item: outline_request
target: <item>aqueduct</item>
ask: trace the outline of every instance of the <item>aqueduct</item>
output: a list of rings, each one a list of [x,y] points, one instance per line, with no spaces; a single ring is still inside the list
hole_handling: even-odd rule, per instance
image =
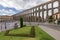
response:
[[[31,21],[31,22],[40,22],[40,21],[44,22],[44,20],[48,21],[49,20],[48,17],[49,17],[49,11],[51,11],[50,15],[52,15],[54,17],[53,15],[59,13],[59,18],[60,18],[60,0],[49,1],[49,2],[44,3],[37,6],[36,6],[29,9],[25,10],[19,13],[14,15],[14,19],[18,19],[19,18],[19,16],[22,16],[24,20],[24,21]],[[58,10],[57,13],[54,13],[55,8],[57,10]],[[55,4],[53,4],[57,2],[58,6]],[[57,7],[54,7],[54,5],[56,5]],[[57,15],[56,15],[56,19],[57,19]],[[18,18],[16,18],[17,16]],[[51,5],[49,6],[49,5]],[[51,7],[50,6],[51,6]],[[50,8],[49,8],[50,7]]]

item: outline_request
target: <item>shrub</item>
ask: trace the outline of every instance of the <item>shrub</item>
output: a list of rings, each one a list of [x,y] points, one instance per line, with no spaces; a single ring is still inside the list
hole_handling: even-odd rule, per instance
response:
[[[49,22],[53,22],[53,16],[49,16]]]
[[[20,27],[23,27],[23,19],[24,18],[20,17]]]
[[[35,26],[32,26],[31,31],[31,36],[34,37],[35,37]]]
[[[22,25],[25,27],[26,27],[26,25]]]

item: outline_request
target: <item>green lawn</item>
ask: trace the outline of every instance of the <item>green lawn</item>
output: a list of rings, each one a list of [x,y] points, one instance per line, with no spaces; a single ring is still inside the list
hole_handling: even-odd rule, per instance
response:
[[[37,40],[56,40],[53,38],[45,32],[40,28],[39,27],[35,27],[36,36]]]
[[[45,32],[38,27],[35,27],[35,31],[36,37],[34,38],[28,37],[24,37],[14,36],[16,37],[12,36],[4,36],[4,33],[6,32],[1,32],[0,35],[0,40],[53,40],[55,39],[50,36]],[[10,31],[9,33],[14,34],[21,34],[19,33],[29,34],[31,30],[30,31],[31,27],[24,27],[22,28]]]
[[[9,32],[9,34],[30,34],[31,27],[22,27],[24,28],[15,29]]]

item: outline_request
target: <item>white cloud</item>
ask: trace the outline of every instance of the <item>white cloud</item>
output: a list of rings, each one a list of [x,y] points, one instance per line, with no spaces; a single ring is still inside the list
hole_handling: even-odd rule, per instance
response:
[[[1,15],[10,15],[17,14],[12,10],[7,10],[3,9],[1,10],[0,11]]]
[[[48,1],[49,0],[0,0],[0,4],[4,6],[5,7],[12,7],[17,9],[18,10],[26,8],[24,9],[26,9],[36,5],[36,4],[40,4],[40,3]]]
[[[40,4],[51,0],[0,0],[0,4],[4,6],[5,7],[12,7],[17,9],[18,10],[23,9],[27,9]],[[0,10],[0,11],[2,14],[3,15],[11,15],[16,13],[12,10],[7,10],[4,9]],[[54,7],[58,6],[58,3],[56,1],[54,4]],[[50,4],[49,7],[51,6]]]
[[[7,15],[5,13],[1,15]]]

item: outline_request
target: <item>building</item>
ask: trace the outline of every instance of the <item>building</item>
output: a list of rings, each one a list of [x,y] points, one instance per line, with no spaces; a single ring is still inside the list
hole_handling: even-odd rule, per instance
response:
[[[2,15],[4,16],[0,16],[0,21],[9,21],[13,20],[13,16]]]
[[[54,20],[58,20],[60,17],[60,13],[57,13],[53,15]]]

